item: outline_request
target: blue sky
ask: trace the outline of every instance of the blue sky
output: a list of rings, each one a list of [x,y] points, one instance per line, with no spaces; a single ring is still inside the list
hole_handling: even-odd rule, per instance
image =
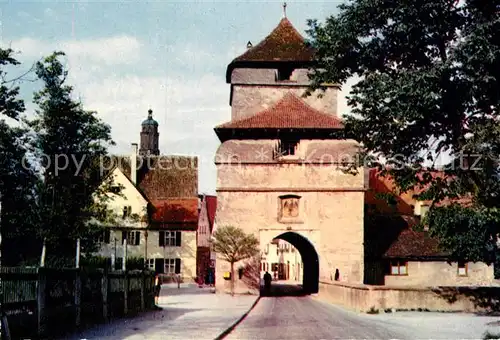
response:
[[[283,15],[282,2],[272,1],[213,1],[194,2],[188,1],[109,1],[105,2],[95,1],[76,2],[62,1],[5,1],[0,3],[1,15],[1,42],[3,47],[8,46],[19,52],[18,59],[23,62],[18,72],[26,69],[39,58],[57,49],[67,53],[66,61],[70,72],[69,82],[87,109],[96,110],[104,121],[112,126],[113,138],[118,145],[110,151],[121,154],[130,153],[130,143],[139,141],[140,123],[147,115],[150,106],[160,125],[160,151],[164,154],[197,155],[200,161],[199,192],[215,193],[216,171],[213,160],[219,142],[213,131],[214,126],[230,119],[229,86],[225,82],[225,70],[229,62],[244,51],[249,40],[256,44],[272,31]],[[287,1],[287,16],[299,31],[305,35],[307,19],[314,18],[321,20],[334,13],[340,1]],[[34,111],[34,106],[30,103],[35,84],[23,85],[23,96],[27,102],[27,115]],[[340,97],[339,112],[345,111],[345,100]]]

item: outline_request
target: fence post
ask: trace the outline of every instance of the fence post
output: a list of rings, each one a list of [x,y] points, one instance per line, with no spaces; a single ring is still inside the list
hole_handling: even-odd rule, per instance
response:
[[[81,321],[81,299],[82,291],[81,287],[82,283],[81,272],[78,268],[75,272],[74,291],[75,316],[75,324],[76,328],[80,327]]]
[[[144,311],[146,306],[145,301],[146,297],[145,290],[146,283],[145,282],[146,275],[145,277],[145,272],[144,269],[141,273],[141,311]]]
[[[45,321],[46,321],[45,311],[46,297],[46,284],[47,279],[45,270],[43,268],[39,268],[38,272],[37,291],[37,323],[38,335],[41,336],[45,335],[46,327]]]
[[[124,277],[123,275],[124,281],[124,314],[127,315],[128,313],[128,304],[129,282],[128,271],[124,271]]]
[[[108,281],[108,271],[104,270],[103,274],[102,272],[101,283],[102,304],[103,308],[103,321],[106,322],[108,321],[108,315],[109,317],[108,310]]]

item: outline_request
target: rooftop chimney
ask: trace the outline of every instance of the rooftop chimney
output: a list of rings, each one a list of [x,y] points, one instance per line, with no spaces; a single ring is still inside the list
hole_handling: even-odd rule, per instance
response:
[[[138,184],[137,183],[137,160],[138,148],[138,144],[136,143],[132,143],[132,151],[130,159],[131,167],[131,180],[134,185]]]

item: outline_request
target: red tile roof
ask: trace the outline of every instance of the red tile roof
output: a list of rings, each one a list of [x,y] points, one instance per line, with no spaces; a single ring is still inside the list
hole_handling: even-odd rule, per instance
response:
[[[447,256],[447,253],[439,249],[439,242],[436,238],[431,238],[426,231],[421,232],[415,231],[409,228],[401,232],[396,240],[391,245],[389,249],[385,252],[384,257],[393,258],[428,258],[443,257]]]
[[[152,224],[158,226],[166,227],[179,225],[194,228],[196,231],[198,220],[198,198],[187,198],[185,199],[169,199],[152,201],[153,209],[151,220]]]
[[[234,59],[232,63],[240,61],[310,61],[313,59],[314,49],[306,45],[303,37],[293,26],[287,18],[283,18],[275,29],[262,41],[238,57]]]
[[[343,128],[342,121],[338,118],[329,114],[324,113],[311,107],[293,93],[289,92],[273,106],[250,117],[230,122],[217,126],[216,129],[232,129],[271,128],[281,129],[285,128],[310,129],[339,129]]]
[[[398,231],[395,237],[383,255],[384,257],[395,258],[420,258],[445,257],[447,253],[439,249],[439,243],[438,239],[430,237],[427,231],[416,231],[411,228],[418,223],[418,217],[414,216],[414,207],[417,201],[413,196],[423,191],[423,187],[402,194],[396,195],[396,211],[390,208],[386,201],[376,198],[376,193],[390,193],[395,194],[396,186],[393,179],[388,176],[382,177],[377,169],[369,169],[369,185],[370,189],[365,195],[365,202],[376,206],[378,211],[382,213],[391,213],[399,214],[405,225],[403,228]],[[470,200],[465,198],[454,200],[445,200],[439,203],[440,206],[449,204],[453,202],[461,204],[469,204]],[[436,171],[431,175],[435,178],[445,176],[444,172]],[[385,233],[384,229],[380,228],[380,233]]]

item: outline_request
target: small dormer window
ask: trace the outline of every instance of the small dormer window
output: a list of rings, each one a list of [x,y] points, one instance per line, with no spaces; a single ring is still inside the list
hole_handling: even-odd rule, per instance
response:
[[[281,140],[278,144],[277,153],[281,156],[294,156],[296,153],[297,147],[299,142],[296,140]]]
[[[293,74],[293,70],[294,69],[286,67],[288,68],[283,67],[285,68],[279,68],[276,72],[276,80],[279,81],[287,81],[291,80],[292,72]]]

